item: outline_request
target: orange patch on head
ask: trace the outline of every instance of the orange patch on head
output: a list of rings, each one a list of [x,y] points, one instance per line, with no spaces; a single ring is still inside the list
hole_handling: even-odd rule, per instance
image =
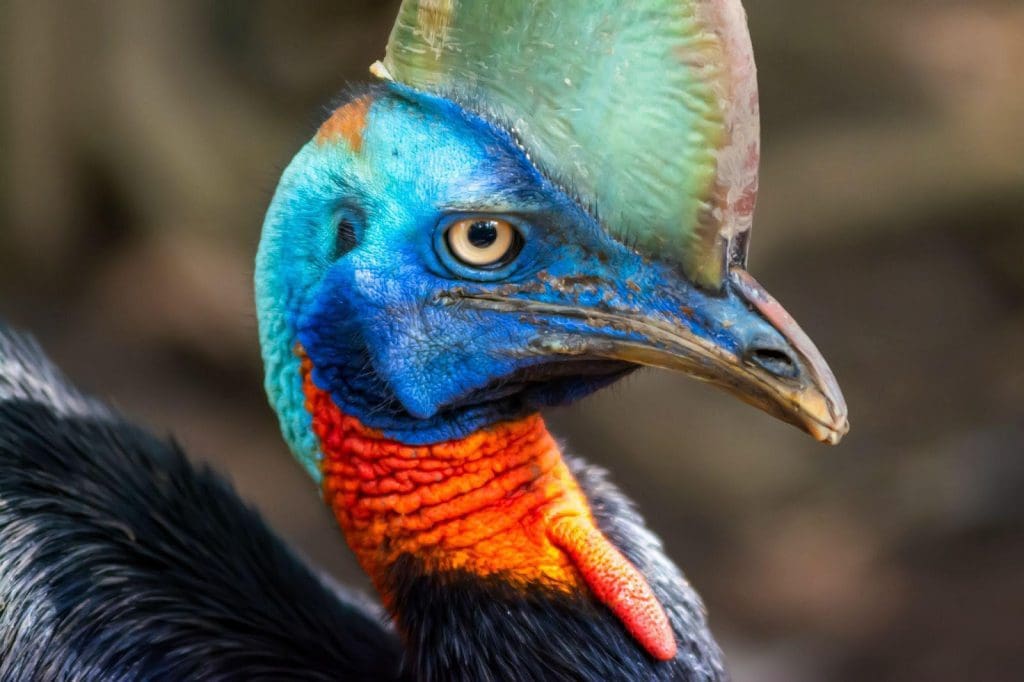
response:
[[[676,644],[667,616],[641,573],[619,552],[596,526],[587,500],[539,414],[485,428],[465,438],[427,445],[410,446],[390,439],[340,411],[328,393],[313,384],[311,360],[302,355],[303,389],[322,452],[323,492],[360,563],[388,603],[387,578],[390,567],[403,555],[413,555],[433,571],[464,570],[483,576],[498,574],[519,586],[542,585],[569,592],[588,589],[617,616],[632,636],[654,657],[664,661],[675,656]]]
[[[326,122],[319,129],[315,138],[317,144],[322,145],[340,138],[345,140],[353,151],[358,153],[362,150],[363,136],[366,127],[369,110],[373,102],[373,96],[365,95],[354,100],[338,108]]]

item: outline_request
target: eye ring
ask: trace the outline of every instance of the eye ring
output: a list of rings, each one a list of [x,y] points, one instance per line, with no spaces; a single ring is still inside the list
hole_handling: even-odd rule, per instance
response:
[[[455,259],[465,266],[481,270],[492,270],[500,268],[511,262],[519,253],[523,244],[523,239],[518,229],[507,220],[490,216],[478,216],[461,219],[449,225],[444,235],[444,241],[448,250]]]

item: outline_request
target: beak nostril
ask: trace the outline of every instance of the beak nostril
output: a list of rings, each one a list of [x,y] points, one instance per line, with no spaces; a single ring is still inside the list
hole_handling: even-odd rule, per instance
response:
[[[745,355],[747,362],[751,363],[776,376],[788,378],[795,378],[799,372],[798,364],[790,354],[782,350],[762,347],[749,349]]]

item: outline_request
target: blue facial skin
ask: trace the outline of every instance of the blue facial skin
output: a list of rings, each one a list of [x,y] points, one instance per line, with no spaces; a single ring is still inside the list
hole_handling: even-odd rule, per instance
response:
[[[317,456],[303,404],[295,346],[300,344],[314,365],[313,379],[348,414],[400,441],[416,445],[463,437],[484,426],[546,406],[573,401],[621,377],[632,365],[545,350],[540,342],[552,336],[629,338],[628,332],[598,326],[578,315],[535,315],[483,310],[459,303],[458,292],[492,292],[545,303],[638,314],[686,328],[734,353],[752,332],[742,321],[745,310],[727,291],[713,296],[690,286],[673,264],[650,261],[610,236],[570,195],[539,172],[509,135],[450,102],[395,86],[375,88],[360,151],[352,151],[345,139],[308,143],[286,170],[268,214],[257,263],[257,300],[269,393],[292,447],[315,476]],[[522,235],[523,249],[513,261],[497,270],[475,270],[450,255],[443,234],[454,219],[480,215],[496,215],[514,224]]]

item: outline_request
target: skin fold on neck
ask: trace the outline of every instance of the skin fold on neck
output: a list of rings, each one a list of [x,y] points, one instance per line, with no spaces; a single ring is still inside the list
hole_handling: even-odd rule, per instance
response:
[[[427,445],[407,445],[387,438],[340,410],[329,394],[314,383],[312,362],[300,352],[303,392],[322,454],[323,494],[356,557],[392,610],[401,610],[389,597],[388,572],[402,556],[413,556],[428,572],[462,571],[481,576],[497,576],[522,589],[544,588],[573,594],[587,588],[616,615],[633,637],[656,659],[667,660],[675,656],[676,644],[667,616],[642,575],[597,529],[587,500],[539,413],[489,426],[464,438]]]

